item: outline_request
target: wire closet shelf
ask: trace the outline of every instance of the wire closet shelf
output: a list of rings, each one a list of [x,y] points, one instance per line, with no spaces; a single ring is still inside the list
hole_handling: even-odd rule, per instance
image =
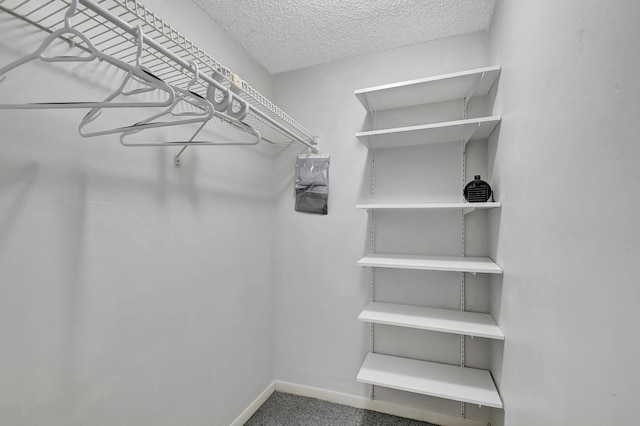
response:
[[[81,32],[99,49],[106,54],[125,62],[131,62],[135,59],[138,48],[135,42],[136,26],[140,25],[144,32],[144,47],[142,59],[147,68],[166,83],[176,86],[185,86],[194,78],[188,61],[196,62],[200,71],[200,80],[190,89],[204,97],[210,85],[232,93],[248,104],[248,113],[242,121],[259,131],[264,141],[277,145],[286,145],[297,142],[305,145],[317,153],[317,140],[313,134],[210,55],[137,0],[79,0],[76,14],[73,18],[73,27]],[[0,11],[26,22],[41,30],[50,34],[64,26],[65,15],[72,2],[68,0],[0,0]]]

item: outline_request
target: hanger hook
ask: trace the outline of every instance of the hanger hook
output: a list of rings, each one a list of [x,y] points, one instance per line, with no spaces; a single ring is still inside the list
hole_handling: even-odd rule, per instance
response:
[[[71,18],[75,15],[77,10],[78,0],[71,0],[69,8],[66,13],[65,16],[64,22],[65,26],[65,28],[69,29],[72,27],[71,24]]]
[[[229,95],[229,100],[226,112],[226,115],[238,120],[238,121],[242,121],[246,116],[249,110],[249,104],[244,100],[238,96],[228,91]],[[239,105],[239,108],[236,112],[234,109],[234,102]]]
[[[198,82],[199,78],[199,68],[196,62],[192,60],[188,60],[187,62],[191,65],[191,70],[193,71],[194,77],[187,87],[187,90],[190,90],[192,86],[193,86]]]
[[[140,24],[138,24],[136,28],[138,38],[137,36],[138,45],[137,47],[136,64],[139,69],[141,66],[141,58],[143,51],[143,43],[144,43],[143,39],[144,35],[143,30]]]

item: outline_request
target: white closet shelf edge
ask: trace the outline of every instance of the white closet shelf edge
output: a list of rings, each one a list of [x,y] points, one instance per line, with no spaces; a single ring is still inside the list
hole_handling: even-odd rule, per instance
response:
[[[379,210],[418,210],[423,209],[427,210],[432,209],[436,210],[457,209],[486,209],[499,208],[503,205],[499,202],[470,203],[458,202],[451,203],[380,203],[360,204],[356,204],[356,209]]]
[[[482,96],[488,94],[501,70],[501,66],[491,66],[471,70],[400,82],[355,90],[355,95],[367,111],[380,111],[390,109],[464,98],[470,94],[476,84],[471,96]]]
[[[357,262],[358,265],[363,266],[386,268],[443,271],[497,274],[502,274],[502,268],[489,258],[485,257],[438,256],[372,253],[364,257]]]
[[[393,148],[449,142],[458,142],[464,140],[470,140],[487,139],[501,120],[499,116],[475,118],[404,127],[361,132],[356,133],[356,137],[369,149],[378,149]]]
[[[416,393],[485,406],[502,409],[503,405],[490,372],[486,370],[475,369],[397,357],[373,353],[369,353],[366,358],[357,376],[357,381],[365,383]]]
[[[419,329],[485,338],[500,340],[505,338],[503,333],[489,314],[456,310],[377,302],[370,302],[358,317],[359,321],[388,325]]]

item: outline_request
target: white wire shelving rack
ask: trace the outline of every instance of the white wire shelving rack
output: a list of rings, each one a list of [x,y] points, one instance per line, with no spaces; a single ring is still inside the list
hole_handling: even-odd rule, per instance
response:
[[[242,121],[258,130],[264,141],[277,145],[287,145],[293,143],[302,143],[317,153],[317,137],[231,71],[163,19],[136,0],[79,0],[77,12],[73,19],[73,27],[83,33],[103,53],[132,64],[135,60],[137,48],[135,43],[136,25],[142,25],[145,45],[142,61],[147,68],[163,81],[176,86],[185,86],[192,80],[188,60],[196,61],[200,71],[200,82],[191,89],[204,97],[210,84],[222,90],[230,92],[248,104],[248,113]],[[52,33],[64,25],[64,18],[71,2],[67,0],[0,0],[0,11],[48,33]]]

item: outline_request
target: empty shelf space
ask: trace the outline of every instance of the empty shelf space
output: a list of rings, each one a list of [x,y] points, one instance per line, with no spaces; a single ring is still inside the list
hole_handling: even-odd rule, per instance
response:
[[[413,80],[357,90],[353,93],[368,111],[376,111],[438,102],[457,99],[463,99],[469,95],[476,96],[486,95],[490,90],[500,72],[500,66],[493,66],[484,68]]]
[[[356,263],[361,266],[365,266],[386,268],[407,269],[462,272],[477,273],[502,274],[502,269],[494,262],[490,258],[478,257],[437,256],[402,255],[394,254],[385,254],[376,253],[365,256]]]
[[[464,202],[458,202],[456,203],[381,203],[357,204],[356,208],[360,209],[375,210],[427,210],[434,209],[432,210],[473,209],[482,209],[501,208],[501,202],[468,203]]]
[[[357,376],[357,381],[370,384],[453,400],[497,408],[503,408],[501,400],[490,373],[484,370],[461,367],[378,354],[369,353],[366,358]]]
[[[431,144],[447,142],[463,141],[488,138],[500,121],[501,117],[493,116],[422,125],[361,132],[356,133],[356,137],[366,146],[370,149],[382,149]]]
[[[376,302],[370,302],[358,317],[359,321],[427,330],[500,340],[504,340],[504,335],[493,319],[489,314],[469,312],[454,310]]]

